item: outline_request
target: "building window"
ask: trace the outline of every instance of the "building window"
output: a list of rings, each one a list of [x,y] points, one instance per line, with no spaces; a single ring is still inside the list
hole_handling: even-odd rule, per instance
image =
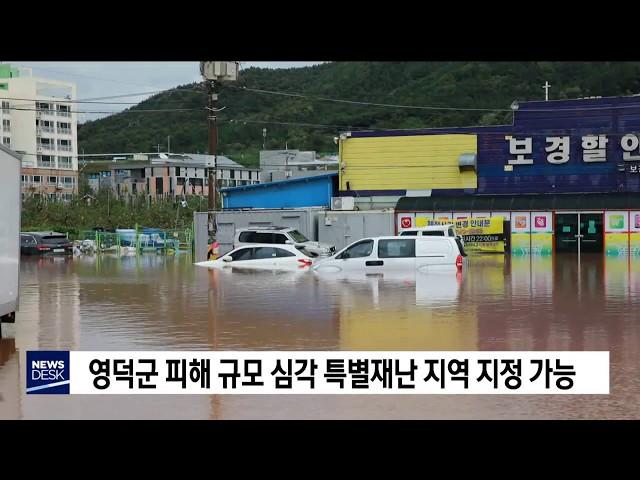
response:
[[[11,145],[11,138],[9,137],[3,137],[2,140],[2,142],[5,146],[10,147]]]
[[[59,156],[58,159],[58,168],[63,169],[70,169],[72,168],[72,164],[71,157],[65,156]]]
[[[49,193],[48,196],[50,200],[56,200],[57,195],[55,194],[57,193]]]
[[[46,133],[52,133],[54,132],[53,123],[54,122],[46,120],[42,121],[36,118],[36,122],[37,134]]]
[[[39,175],[34,175],[32,181],[35,184],[40,184],[42,180],[42,177]]]
[[[74,196],[70,193],[63,193],[61,196],[64,201],[71,201],[73,197]]]
[[[65,188],[72,188],[74,183],[74,177],[63,177],[63,181]]]
[[[38,155],[37,158],[37,165],[38,167],[47,168],[53,168],[54,166],[54,158],[53,156],[45,155]]]
[[[10,110],[10,103],[7,101],[2,101],[1,105],[2,107],[2,113],[5,114],[9,114]]]
[[[58,150],[63,151],[71,151],[71,141],[69,140],[64,140],[58,139],[57,142],[57,146]]]
[[[48,150],[54,150],[54,144],[51,138],[39,138],[37,142],[37,146],[40,148]]]
[[[22,184],[26,184],[28,181],[28,176],[24,175],[21,175],[21,182]]]
[[[70,110],[70,106],[68,105],[58,105],[58,115],[60,116],[64,116],[68,117],[71,115]]]
[[[57,177],[55,176],[49,176],[48,179],[48,183],[51,185],[56,185],[57,183]]]
[[[9,119],[3,119],[2,123],[2,127],[3,131],[8,132],[12,131],[11,130],[11,123]]]
[[[235,178],[235,170],[230,170],[230,178],[233,179]]]
[[[67,122],[58,122],[57,126],[57,130],[58,134],[71,134],[71,124]]]

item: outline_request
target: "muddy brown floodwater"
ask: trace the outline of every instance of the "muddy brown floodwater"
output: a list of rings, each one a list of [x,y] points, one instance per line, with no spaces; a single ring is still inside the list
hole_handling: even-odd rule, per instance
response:
[[[472,258],[462,276],[450,275],[412,280],[378,277],[343,280],[321,279],[312,274],[219,272],[194,267],[188,254],[174,257],[146,255],[120,258],[22,258],[20,308],[15,325],[4,325],[0,348],[0,419],[125,418],[192,419],[300,419],[509,419],[640,418],[640,260],[583,256],[579,265],[576,257],[559,255],[553,258],[487,256]],[[611,395],[482,396],[426,395],[389,396],[237,395],[142,395],[66,396],[25,394],[25,351],[46,349],[75,350],[563,350],[610,350]]]

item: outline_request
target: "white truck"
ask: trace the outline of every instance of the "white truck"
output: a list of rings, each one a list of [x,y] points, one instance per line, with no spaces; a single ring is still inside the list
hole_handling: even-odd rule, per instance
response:
[[[21,197],[21,156],[0,144],[0,278],[0,328],[2,323],[15,323],[15,313],[18,308],[20,247]]]

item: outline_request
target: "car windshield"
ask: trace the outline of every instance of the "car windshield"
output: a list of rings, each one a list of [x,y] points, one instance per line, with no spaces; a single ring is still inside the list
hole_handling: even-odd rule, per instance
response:
[[[62,243],[67,241],[67,237],[63,235],[48,235],[42,237],[42,242],[46,244],[55,244]]]
[[[289,233],[294,240],[296,242],[300,243],[307,242],[308,240],[305,236],[298,231],[297,230],[293,230],[289,232]]]

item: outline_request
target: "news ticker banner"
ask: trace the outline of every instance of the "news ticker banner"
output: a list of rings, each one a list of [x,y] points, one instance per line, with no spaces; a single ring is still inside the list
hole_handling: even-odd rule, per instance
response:
[[[609,394],[609,351],[520,352],[496,351],[414,351],[410,352],[356,351],[150,351],[144,352],[110,351],[27,351],[26,394]]]

